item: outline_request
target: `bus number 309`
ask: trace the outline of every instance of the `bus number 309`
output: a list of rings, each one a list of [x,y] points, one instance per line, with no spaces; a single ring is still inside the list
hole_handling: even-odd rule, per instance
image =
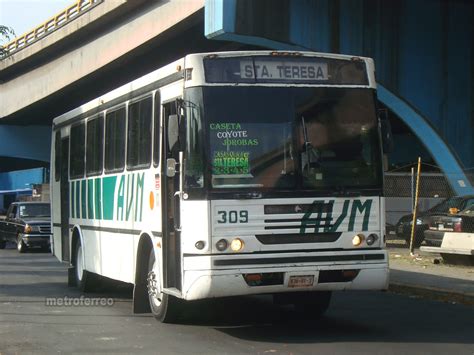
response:
[[[219,218],[217,221],[217,223],[221,224],[225,223],[229,223],[233,224],[238,223],[248,223],[248,211],[246,210],[234,211],[236,210],[232,210],[230,211],[218,211]]]

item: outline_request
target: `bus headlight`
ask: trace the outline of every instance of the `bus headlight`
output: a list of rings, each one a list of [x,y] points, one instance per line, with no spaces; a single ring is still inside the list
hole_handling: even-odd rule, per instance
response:
[[[195,247],[199,250],[202,250],[205,246],[205,242],[203,241],[198,241],[195,243]]]
[[[219,240],[216,244],[216,247],[218,251],[223,251],[227,249],[228,245],[228,244],[227,240],[223,239]]]
[[[233,239],[230,245],[232,251],[237,252],[243,249],[244,246],[244,242],[240,239],[238,238],[234,238],[236,239]]]
[[[352,242],[353,246],[360,246],[364,240],[365,238],[363,234],[358,234],[353,237]]]
[[[371,246],[372,245],[375,243],[378,238],[377,234],[371,234],[367,237],[366,241],[367,245]]]

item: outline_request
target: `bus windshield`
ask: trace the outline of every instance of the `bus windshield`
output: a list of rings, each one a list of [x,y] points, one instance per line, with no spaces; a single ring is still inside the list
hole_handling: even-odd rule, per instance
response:
[[[369,89],[314,87],[257,87],[253,86],[227,87],[212,86],[188,88],[185,98],[187,123],[186,180],[187,187],[207,187],[211,189],[270,189],[305,190],[352,187],[357,188],[376,188],[381,186],[382,169],[373,91]]]

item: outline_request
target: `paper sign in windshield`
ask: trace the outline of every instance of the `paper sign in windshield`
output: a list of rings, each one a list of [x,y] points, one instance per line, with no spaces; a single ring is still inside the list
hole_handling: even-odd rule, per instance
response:
[[[213,175],[219,175],[226,174],[224,175],[235,174],[247,174],[250,172],[249,161],[249,152],[237,152],[219,151],[215,151],[213,159]]]
[[[280,81],[284,80],[295,81],[324,81],[328,80],[328,68],[327,63],[296,62],[292,61],[273,61],[255,60],[254,63],[251,61],[240,61],[240,77],[244,79],[257,79],[276,80]]]

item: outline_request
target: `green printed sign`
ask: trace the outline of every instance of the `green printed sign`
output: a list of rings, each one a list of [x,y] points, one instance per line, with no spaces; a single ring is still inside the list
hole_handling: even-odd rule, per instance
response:
[[[362,225],[357,227],[361,228],[362,231],[368,231],[371,210],[373,200],[368,199],[364,202],[358,199],[353,200],[345,200],[343,206],[341,213],[337,216],[333,215],[334,200],[328,201],[330,202],[324,205],[321,201],[314,201],[309,210],[304,215],[301,221],[300,234],[304,234],[308,231],[318,233],[322,231],[327,232],[333,232],[340,231],[339,228],[343,222],[348,218],[347,225],[347,231],[354,231],[356,226],[355,225],[356,217],[363,216]],[[352,201],[352,204],[349,215],[349,207]]]
[[[249,137],[248,131],[242,128],[242,125],[239,123],[210,123],[210,129],[223,146],[229,147],[234,146],[255,146],[259,144],[258,139],[253,138]]]
[[[213,159],[213,174],[215,175],[246,174],[250,174],[249,157],[249,152],[237,152],[215,151]]]
[[[138,222],[142,221],[143,212],[144,188],[144,173],[133,173],[117,176],[102,177],[79,181],[72,181],[70,185],[71,202],[70,207],[71,218],[75,218],[101,220],[114,220],[121,221],[133,221]]]

